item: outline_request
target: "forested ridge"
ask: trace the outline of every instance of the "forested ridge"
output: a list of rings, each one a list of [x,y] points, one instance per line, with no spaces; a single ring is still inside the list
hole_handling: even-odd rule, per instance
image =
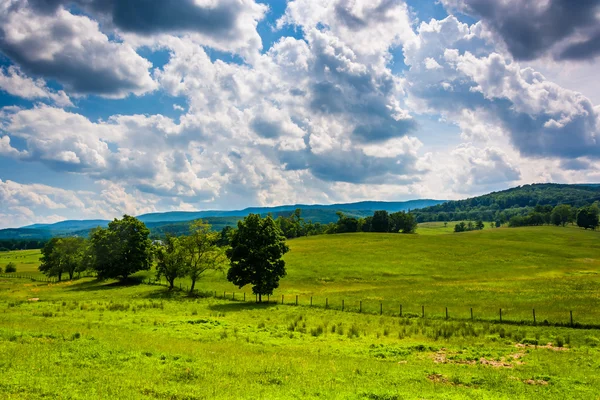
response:
[[[418,222],[478,220],[508,222],[512,217],[529,215],[538,206],[554,206],[564,204],[577,208],[590,205],[596,201],[600,200],[600,185],[542,184],[532,184],[462,200],[445,202],[441,204],[412,211]]]

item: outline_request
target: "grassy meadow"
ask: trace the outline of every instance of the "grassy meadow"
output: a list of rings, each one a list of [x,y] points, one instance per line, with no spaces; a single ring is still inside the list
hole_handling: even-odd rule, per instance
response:
[[[568,328],[520,326],[357,314],[316,308],[234,302],[210,298],[190,299],[178,292],[168,293],[163,287],[144,285],[124,286],[109,282],[99,283],[88,279],[54,284],[0,278],[0,394],[7,399],[42,398],[81,399],[114,398],[166,399],[247,398],[287,399],[292,398],[361,399],[447,398],[500,399],[530,398],[595,399],[600,391],[600,331]]]
[[[597,399],[600,387],[600,330],[545,326],[544,321],[568,324],[571,309],[576,323],[597,324],[600,319],[600,232],[554,227],[504,228],[453,234],[441,223],[432,223],[426,229],[443,231],[437,234],[364,234],[326,235],[290,240],[286,259],[288,272],[269,304],[253,304],[250,288],[233,288],[221,273],[205,276],[199,284],[199,290],[231,298],[235,290],[236,302],[212,297],[189,298],[180,290],[169,292],[161,286],[98,282],[89,278],[55,284],[12,278],[0,278],[0,392],[3,398],[133,398],[192,399],[215,398],[334,398],[347,399],[461,398],[550,398]],[[0,253],[0,266],[15,261],[19,274],[36,274],[39,251]],[[536,308],[537,326],[532,324],[532,308]],[[146,280],[153,272],[142,272],[137,277]],[[503,308],[503,323],[499,323],[499,308]],[[469,308],[474,310],[475,321],[470,321]],[[245,291],[248,302],[240,301]],[[361,300],[363,314],[357,313]],[[424,305],[426,318],[420,317]],[[450,318],[445,320],[445,306]]]
[[[571,227],[545,227],[498,228],[462,233],[408,235],[364,233],[315,236],[289,240],[290,251],[285,257],[288,273],[270,301],[277,302],[295,303],[297,295],[299,304],[309,305],[312,297],[312,305],[337,309],[351,310],[396,315],[401,312],[420,316],[424,307],[426,316],[444,318],[447,306],[450,318],[469,319],[472,307],[475,319],[498,320],[500,308],[504,320],[533,322],[533,308],[538,322],[569,323],[571,310],[576,323],[597,324],[600,319],[600,233]],[[234,291],[239,299],[246,293],[247,299],[254,298],[249,287],[239,289],[228,282],[223,273],[205,275],[197,285],[198,290],[231,297]],[[38,274],[35,251],[3,253],[0,266],[12,257],[20,273]],[[140,279],[154,279],[154,272],[148,271],[137,274]],[[189,283],[186,279],[178,279],[175,284],[185,290]],[[446,230],[442,223],[432,223],[430,229]]]

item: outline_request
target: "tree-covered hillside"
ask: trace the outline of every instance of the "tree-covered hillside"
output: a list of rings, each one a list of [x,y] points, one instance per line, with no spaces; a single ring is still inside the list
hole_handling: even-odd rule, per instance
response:
[[[441,221],[476,220],[508,222],[514,216],[527,215],[537,206],[555,206],[561,204],[567,204],[576,208],[591,204],[600,199],[600,185],[532,184],[509,189],[463,200],[445,202],[445,203],[413,211],[418,222]]]

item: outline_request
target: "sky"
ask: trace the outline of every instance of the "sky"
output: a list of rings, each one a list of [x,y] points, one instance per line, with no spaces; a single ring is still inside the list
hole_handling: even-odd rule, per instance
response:
[[[547,182],[570,183],[600,183],[600,0],[271,0],[0,0],[0,229],[69,219],[114,218],[122,215],[174,210],[229,209],[299,203],[331,203],[367,200],[458,199],[525,184]]]

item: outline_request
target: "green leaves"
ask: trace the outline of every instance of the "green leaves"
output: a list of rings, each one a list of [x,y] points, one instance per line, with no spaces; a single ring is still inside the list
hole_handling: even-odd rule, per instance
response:
[[[261,295],[271,295],[274,289],[278,287],[280,278],[286,275],[285,263],[281,258],[289,249],[285,243],[285,237],[273,219],[269,216],[263,219],[257,214],[250,214],[242,221],[238,222],[238,228],[231,237],[231,247],[227,252],[231,265],[227,275],[228,280],[241,288],[248,284],[253,285],[253,293]]]
[[[92,263],[93,268],[97,271],[99,278],[120,278],[125,279],[132,274],[141,270],[149,270],[151,265],[151,242],[148,238],[150,232],[144,223],[133,217],[124,214],[123,219],[110,222],[107,229],[98,228],[91,233],[91,246],[94,257]]]

